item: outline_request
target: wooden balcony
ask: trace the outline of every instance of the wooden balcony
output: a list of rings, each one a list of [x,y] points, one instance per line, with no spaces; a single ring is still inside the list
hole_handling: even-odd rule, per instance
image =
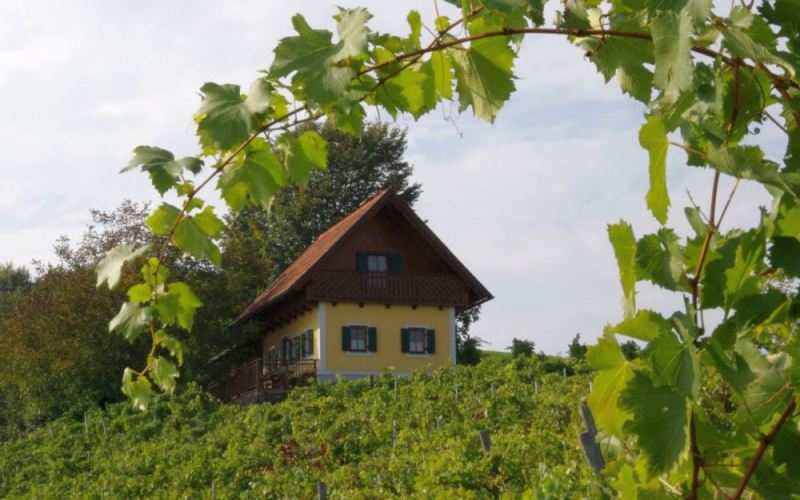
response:
[[[224,402],[243,404],[266,401],[277,401],[282,399],[292,387],[308,383],[316,378],[317,368],[317,359],[309,359],[269,362],[265,365],[260,358],[255,358],[234,368],[229,376],[220,382],[209,385],[209,391]]]
[[[349,302],[446,306],[467,307],[469,300],[467,287],[456,275],[425,273],[363,272],[341,271],[322,271],[310,285],[307,291],[307,298],[311,300],[323,300]]]

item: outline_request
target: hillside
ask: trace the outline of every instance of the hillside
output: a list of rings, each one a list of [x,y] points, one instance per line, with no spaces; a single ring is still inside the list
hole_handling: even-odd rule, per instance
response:
[[[294,391],[289,399],[281,404],[240,407],[222,405],[194,387],[171,399],[161,399],[145,414],[122,403],[88,413],[84,419],[61,418],[16,441],[0,444],[0,498],[151,497],[167,498],[314,497],[318,480],[326,482],[330,498],[378,498],[397,496],[484,498],[488,496],[583,497],[599,488],[576,443],[582,424],[577,408],[588,389],[588,376],[546,373],[536,358],[503,363],[492,359],[474,367],[448,368],[398,381],[388,376],[376,377],[372,388],[367,381],[311,386]],[[479,439],[480,429],[489,429],[492,449],[484,454]]]

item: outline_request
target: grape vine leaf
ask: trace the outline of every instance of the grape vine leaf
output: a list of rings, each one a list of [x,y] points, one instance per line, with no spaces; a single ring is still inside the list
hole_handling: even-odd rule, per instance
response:
[[[645,309],[636,310],[635,316],[629,317],[608,329],[609,333],[619,334],[647,342],[652,340],[663,334],[668,334],[671,330],[671,323],[657,312]]]
[[[769,256],[772,267],[783,269],[788,276],[796,278],[800,278],[800,242],[796,238],[779,236],[772,239],[772,244],[769,251]]]
[[[214,146],[226,151],[244,141],[255,128],[257,124],[256,118],[243,99],[238,85],[207,82],[200,89],[203,99],[200,107],[196,114],[196,119],[198,123],[198,132],[203,140],[203,146]]]
[[[680,458],[681,454],[687,449],[688,433],[688,411],[686,398],[668,386],[654,386],[651,380],[641,372],[635,372],[620,395],[620,406],[634,414],[636,418],[629,421],[625,427],[638,437],[638,444],[646,458],[646,470],[652,476],[670,471]]]
[[[96,269],[97,277],[96,287],[100,287],[103,283],[107,283],[109,289],[114,289],[119,282],[124,264],[141,256],[148,251],[150,245],[146,245],[136,248],[134,244],[122,244],[110,250],[102,260],[98,262]]]
[[[152,385],[145,375],[137,376],[134,382],[134,372],[129,368],[125,368],[123,376],[122,391],[131,401],[133,406],[141,410],[146,410],[153,396]]]
[[[618,37],[610,37],[601,43],[597,41],[587,41],[587,50],[600,73],[604,76],[605,81],[609,82],[615,75],[618,79],[623,92],[640,101],[646,103],[650,101],[653,82],[653,74],[646,65],[653,64],[653,47],[651,42]],[[624,24],[614,25],[615,29],[638,31],[642,29],[637,26]]]
[[[151,320],[153,313],[153,309],[149,306],[141,306],[135,303],[125,302],[121,307],[118,313],[109,323],[109,331],[118,331],[129,342],[133,342],[144,330]]]
[[[438,51],[431,54],[429,62],[432,68],[433,74],[434,88],[438,96],[445,99],[452,99],[453,94],[452,91],[453,67],[452,61],[449,55],[444,52]]]
[[[636,307],[635,293],[636,273],[636,240],[633,233],[632,227],[627,222],[621,221],[619,223],[608,225],[608,231],[609,239],[613,247],[619,270],[620,280],[623,290],[623,307],[625,317],[630,317],[635,313]]]
[[[133,303],[140,303],[149,302],[152,297],[152,290],[148,283],[140,283],[133,286],[129,289],[127,293],[129,301]]]
[[[166,234],[172,228],[180,214],[180,210],[176,207],[167,203],[163,203],[148,218],[145,223],[151,230],[155,234]]]
[[[162,357],[156,357],[154,360],[151,375],[153,381],[166,393],[171,394],[174,392],[176,384],[176,380],[179,376],[179,373],[176,367],[173,363]]]
[[[655,64],[654,83],[664,91],[664,95],[670,100],[676,100],[681,92],[692,88],[693,72],[693,65],[691,55],[692,20],[687,9],[683,9],[678,13],[668,11],[662,12],[653,19],[651,27],[654,48]]]
[[[288,133],[280,137],[280,143],[286,156],[286,163],[289,174],[296,183],[304,186],[310,180],[312,169],[326,170],[327,166],[327,143],[323,137],[313,130],[308,130],[296,138]]]
[[[597,344],[588,348],[587,360],[592,368],[597,371],[588,400],[589,405],[592,411],[598,426],[610,435],[621,436],[624,422],[629,416],[618,405],[618,399],[621,391],[627,384],[633,373],[632,369],[622,353],[616,340],[612,337],[600,337]]]
[[[681,247],[679,238],[672,229],[662,227],[656,234],[645,235],[637,242],[636,249],[637,275],[638,280],[648,280],[663,288],[674,291],[688,291],[690,286],[686,277],[686,267],[685,258]]]
[[[212,229],[203,224],[203,228],[195,222],[195,217],[184,217],[177,225],[173,234],[173,240],[176,246],[185,253],[199,259],[206,258],[211,262],[217,265],[221,264],[221,254],[219,249],[204,230]]]
[[[162,346],[168,350],[172,356],[176,358],[179,366],[183,364],[183,344],[178,339],[167,334],[162,330],[155,333],[154,340],[155,345]]]
[[[162,324],[169,325],[175,323],[182,328],[188,331],[192,328],[196,310],[203,305],[202,301],[197,297],[188,285],[182,282],[173,282],[168,285],[166,295],[161,296],[155,306]]]
[[[670,202],[666,179],[666,163],[668,144],[666,129],[661,119],[656,116],[650,116],[640,130],[639,135],[640,145],[648,151],[649,161],[650,187],[646,196],[647,205],[657,220],[662,224],[666,224]]]
[[[178,183],[185,168],[195,174],[199,172],[203,165],[203,161],[194,157],[187,157],[176,160],[173,153],[158,147],[148,146],[139,146],[134,149],[134,155],[128,165],[122,169],[121,173],[129,171],[138,167],[143,171],[148,173],[155,188],[162,195]]]
[[[676,389],[685,396],[695,400],[699,391],[700,380],[698,360],[694,346],[690,343],[681,343],[673,333],[669,332],[657,337],[649,343],[642,355],[648,360],[651,367],[653,383],[657,386],[668,386]]]
[[[247,147],[242,156],[240,161],[227,167],[221,175],[218,184],[223,198],[227,204],[234,212],[238,212],[249,202],[267,208],[273,195],[282,187],[286,185],[287,177],[285,170],[273,152],[271,147],[263,138],[256,138]]]
[[[492,123],[502,107],[515,89],[512,68],[516,55],[509,45],[509,41],[499,37],[474,40],[468,49],[449,49],[448,54],[454,63],[456,79],[456,87],[459,97],[459,108],[462,112],[471,106],[476,116]],[[502,29],[502,25],[492,23],[481,17],[470,23],[470,30],[472,34]]]

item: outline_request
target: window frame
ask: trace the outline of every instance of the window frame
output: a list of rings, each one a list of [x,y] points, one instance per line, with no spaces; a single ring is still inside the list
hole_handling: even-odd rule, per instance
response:
[[[370,353],[369,348],[369,325],[357,324],[355,325],[347,325],[349,332],[349,343],[347,352],[352,353]],[[363,349],[354,349],[355,333],[363,334]]]
[[[405,354],[414,355],[428,355],[427,348],[427,333],[430,328],[419,326],[410,326],[406,328],[408,332],[408,352]],[[418,333],[421,337],[421,340],[414,341],[411,337]],[[414,345],[417,344],[421,346],[421,350],[416,350],[412,349],[412,345]]]
[[[391,264],[390,259],[390,255],[386,253],[380,252],[366,252],[366,272],[371,273],[388,273],[390,269]],[[374,269],[374,270],[370,268],[370,263],[373,258],[383,258],[383,264],[384,269]]]

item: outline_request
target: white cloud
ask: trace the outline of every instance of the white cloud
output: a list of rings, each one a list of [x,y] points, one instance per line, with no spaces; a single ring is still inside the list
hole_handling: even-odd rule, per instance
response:
[[[418,206],[420,213],[498,298],[486,305],[475,331],[500,350],[516,336],[530,338],[548,352],[562,351],[575,331],[593,339],[606,321],[618,320],[620,291],[605,226],[627,213],[638,234],[657,228],[644,206],[647,178],[646,157],[636,141],[643,108],[620,93],[614,84],[606,85],[580,50],[559,37],[541,36],[525,40],[518,63],[517,91],[493,127],[466,116],[455,117],[455,126],[436,113],[417,122],[400,120],[409,127],[409,151],[425,191]],[[290,17],[300,9],[314,26],[331,28],[336,8],[328,1],[291,2],[184,0],[127,2],[34,0],[0,5],[0,95],[5,96],[0,109],[0,135],[4,140],[4,154],[0,169],[0,260],[27,264],[32,259],[52,259],[52,243],[59,234],[78,235],[89,221],[89,208],[112,209],[123,199],[150,200],[154,194],[145,176],[118,174],[136,144],[157,144],[184,155],[196,151],[191,117],[198,104],[197,89],[207,80],[247,85],[270,61],[276,40],[291,33]],[[682,212],[690,186],[703,204],[711,181],[709,172],[682,167],[683,154],[674,150],[670,157],[671,219],[683,231]],[[405,32],[408,2],[342,2],[345,7],[365,3],[376,16],[369,24],[380,31]],[[729,216],[730,223],[751,223],[746,206],[765,200],[758,189],[743,185]],[[643,288],[639,301],[661,308],[675,307],[675,301],[656,290]],[[418,2],[423,19],[433,19],[433,2]],[[765,132],[772,156],[777,156],[782,142]]]

